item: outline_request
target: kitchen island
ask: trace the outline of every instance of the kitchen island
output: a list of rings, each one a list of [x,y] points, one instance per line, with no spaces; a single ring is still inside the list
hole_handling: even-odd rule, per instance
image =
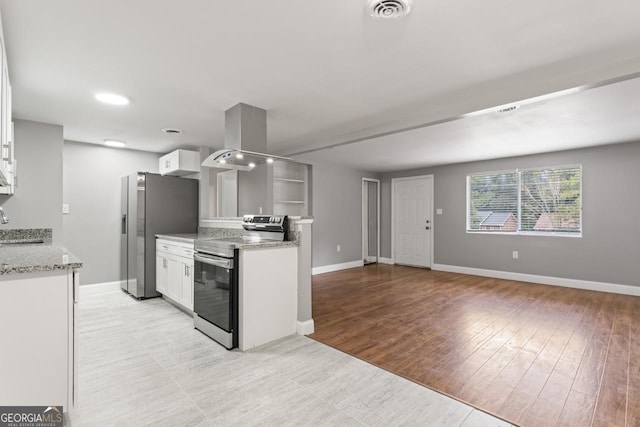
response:
[[[306,285],[305,271],[310,274],[310,269],[302,268],[310,264],[310,253],[306,250],[311,242],[304,239],[297,223],[291,224],[286,216],[270,215],[246,215],[241,218],[221,218],[201,224],[197,234],[156,234],[156,289],[171,302],[193,314],[195,327],[227,348],[235,348],[244,351],[295,333],[309,333],[308,328],[301,328],[298,316],[299,311],[300,285]]]
[[[74,406],[76,383],[76,333],[75,322],[79,280],[78,269],[82,267],[82,262],[61,245],[51,243],[50,233],[39,241],[43,243],[28,243],[39,239],[14,236],[10,238],[0,233],[0,335],[4,343],[0,358],[0,406],[62,406],[65,412]]]

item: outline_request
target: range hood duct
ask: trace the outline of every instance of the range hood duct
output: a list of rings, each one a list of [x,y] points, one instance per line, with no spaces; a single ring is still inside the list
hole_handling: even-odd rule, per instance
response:
[[[265,154],[267,142],[266,110],[246,104],[240,103],[225,111],[225,148],[217,151],[210,155],[202,162],[202,166],[225,169],[232,169],[250,171],[260,164],[271,163],[275,160],[294,161],[289,158]]]

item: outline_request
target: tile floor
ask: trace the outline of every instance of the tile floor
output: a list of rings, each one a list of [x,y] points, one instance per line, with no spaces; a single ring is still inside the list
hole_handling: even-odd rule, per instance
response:
[[[64,417],[66,426],[332,426],[458,426],[463,427],[510,426],[503,421],[303,336],[292,336],[244,353],[226,350],[193,328],[192,318],[161,299],[138,302],[114,287],[92,286],[81,288],[78,319],[79,337],[79,396],[76,408]]]

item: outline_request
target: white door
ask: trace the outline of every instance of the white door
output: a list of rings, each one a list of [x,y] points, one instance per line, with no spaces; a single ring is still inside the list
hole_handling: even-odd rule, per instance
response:
[[[394,197],[393,203],[394,209],[394,263],[422,267],[431,267],[432,211],[432,196],[433,186],[432,177],[418,177],[407,179],[395,179],[393,183]]]

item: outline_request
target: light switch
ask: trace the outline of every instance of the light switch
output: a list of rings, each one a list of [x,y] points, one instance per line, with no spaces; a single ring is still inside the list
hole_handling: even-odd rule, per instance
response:
[[[441,215],[443,214],[443,210],[440,208],[438,209],[436,209],[436,213],[437,215]]]
[[[62,213],[65,214],[69,214],[69,204],[63,204],[62,207]]]

